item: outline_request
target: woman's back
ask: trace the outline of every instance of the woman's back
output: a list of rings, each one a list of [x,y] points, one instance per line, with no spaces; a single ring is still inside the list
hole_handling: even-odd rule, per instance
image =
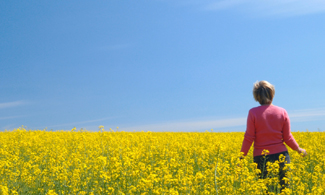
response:
[[[288,115],[284,108],[272,105],[263,105],[258,107],[253,108],[249,111],[249,115],[247,121],[247,128],[245,136],[251,137],[255,137],[254,142],[254,156],[260,155],[264,149],[268,150],[272,154],[282,152],[287,150],[283,142],[284,141],[286,142],[292,140],[292,136],[290,132],[290,123]],[[294,143],[290,143],[294,148],[299,146]]]

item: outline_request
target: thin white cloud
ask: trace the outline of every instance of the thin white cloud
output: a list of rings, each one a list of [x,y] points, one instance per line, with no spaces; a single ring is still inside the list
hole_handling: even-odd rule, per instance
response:
[[[83,121],[76,122],[61,124],[49,126],[46,127],[50,128],[53,127],[57,127],[72,126],[76,126],[82,124],[84,124],[96,122],[108,120],[114,118],[112,117],[108,117],[104,118],[98,119]]]
[[[7,130],[13,130],[15,125],[11,124],[9,125],[7,125],[0,128],[0,131]]]
[[[158,124],[153,124],[138,126],[122,128],[119,130],[124,131],[156,131],[161,132],[159,131],[176,132],[182,132],[199,131],[206,130],[223,128],[230,127],[242,126],[246,125],[246,118],[244,117],[241,117],[237,118],[224,119],[214,120],[204,120],[190,121],[174,122],[170,122]]]
[[[184,132],[201,131],[213,129],[217,130],[220,129],[223,131],[226,131],[226,129],[230,128],[243,126],[243,130],[245,130],[246,121],[246,117],[236,117],[238,118],[233,118],[213,120],[202,120],[170,122],[155,124],[149,124],[123,128],[122,126],[119,130],[122,131],[133,131],[133,130],[137,131],[168,132]],[[317,121],[325,120],[325,108],[319,108],[315,109],[296,110],[288,112],[291,122],[296,123],[298,122]]]
[[[210,10],[220,10],[233,9],[247,13],[252,14],[265,15],[288,16],[303,15],[315,13],[325,12],[325,0],[308,0],[310,1],[302,0],[219,0],[221,1],[216,1],[205,6],[205,9]]]
[[[26,104],[26,102],[24,101],[13,101],[15,102],[10,102],[0,103],[0,109],[2,109],[7,108],[20,106]]]
[[[290,121],[295,122],[303,122],[310,121],[325,120],[325,108],[317,108],[315,109],[310,109],[298,110],[290,112],[288,110],[288,114],[290,118]]]

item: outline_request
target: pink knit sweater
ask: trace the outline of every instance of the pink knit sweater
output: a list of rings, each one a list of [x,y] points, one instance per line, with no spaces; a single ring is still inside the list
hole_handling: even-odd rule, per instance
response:
[[[280,107],[272,105],[263,105],[250,109],[247,119],[247,128],[245,133],[241,151],[246,156],[253,142],[254,142],[254,149],[253,156],[260,156],[263,150],[265,149],[269,151],[269,154],[273,154],[282,152],[287,151],[287,149],[283,142],[285,142],[291,149],[295,150],[299,148],[299,146],[292,135],[290,129],[290,121],[286,110]]]

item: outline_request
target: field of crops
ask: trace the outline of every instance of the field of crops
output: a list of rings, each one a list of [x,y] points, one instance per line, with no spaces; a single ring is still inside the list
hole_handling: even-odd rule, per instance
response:
[[[258,179],[256,166],[253,162],[252,147],[247,157],[240,161],[239,156],[244,133],[215,133],[211,132],[199,133],[168,133],[140,132],[117,132],[101,129],[97,132],[89,132],[81,130],[62,131],[26,130],[22,127],[14,130],[0,133],[0,194],[221,194],[276,194],[280,191],[267,189],[276,186],[277,178]],[[281,194],[325,194],[325,133],[319,132],[298,132],[293,134],[299,145],[307,150],[309,155],[303,158],[296,152],[289,149],[291,160],[290,169],[287,180],[290,186]],[[277,164],[269,165],[270,174],[276,174]]]

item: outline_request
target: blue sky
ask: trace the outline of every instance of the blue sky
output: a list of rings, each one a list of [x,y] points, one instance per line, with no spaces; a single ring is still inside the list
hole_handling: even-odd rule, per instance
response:
[[[252,97],[253,83],[258,80],[266,80],[275,85],[276,92],[273,104],[286,108],[291,120],[292,131],[325,131],[325,78],[325,54],[325,2],[317,0],[304,1],[300,0],[227,0],[223,1],[205,0],[187,0],[113,1],[0,1],[0,130],[11,130],[23,125],[30,129],[39,129],[68,130],[74,127],[97,131],[100,124],[106,129],[119,127],[119,131],[203,131],[212,129],[216,132],[245,131],[246,118],[249,109],[259,105]]]

